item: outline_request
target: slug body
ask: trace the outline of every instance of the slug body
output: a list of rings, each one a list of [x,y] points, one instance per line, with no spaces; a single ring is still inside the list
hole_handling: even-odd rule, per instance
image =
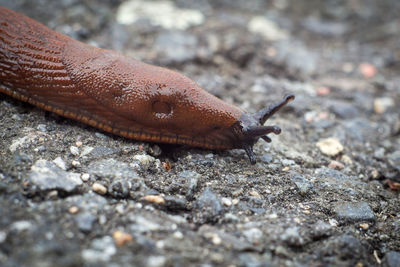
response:
[[[294,99],[294,95],[287,95],[281,101],[254,114],[248,114],[208,93],[187,77],[169,69],[153,66],[124,56],[116,52],[90,46],[51,30],[45,26],[25,16],[0,6],[0,92],[68,118],[74,119],[111,133],[132,139],[154,142],[181,144],[210,149],[227,149],[240,148],[245,149],[252,163],[256,161],[251,147],[261,138],[269,142],[268,133],[280,134],[280,129],[276,126],[263,126],[264,122],[284,105]]]

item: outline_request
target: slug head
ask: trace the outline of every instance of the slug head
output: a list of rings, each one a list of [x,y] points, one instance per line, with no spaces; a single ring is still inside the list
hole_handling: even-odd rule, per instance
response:
[[[271,140],[268,136],[268,134],[272,133],[277,135],[280,134],[281,130],[278,126],[264,126],[263,124],[275,113],[288,103],[294,100],[295,96],[293,94],[289,94],[284,96],[282,100],[267,107],[253,114],[244,113],[233,127],[232,130],[237,140],[237,148],[243,148],[246,152],[250,160],[251,164],[256,164],[256,159],[253,150],[253,145],[261,138],[267,142],[271,142]]]

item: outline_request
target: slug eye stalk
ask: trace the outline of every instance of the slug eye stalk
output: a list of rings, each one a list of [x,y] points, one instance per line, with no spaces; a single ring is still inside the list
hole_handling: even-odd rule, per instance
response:
[[[239,128],[234,131],[236,136],[240,141],[241,146],[246,152],[250,160],[251,164],[256,164],[256,159],[253,150],[254,145],[260,137],[267,142],[271,142],[271,139],[266,135],[272,133],[277,135],[281,133],[280,127],[276,126],[262,126],[270,117],[295,98],[294,94],[289,94],[284,96],[282,100],[267,107],[253,114],[243,114],[240,120],[239,119],[240,124]]]

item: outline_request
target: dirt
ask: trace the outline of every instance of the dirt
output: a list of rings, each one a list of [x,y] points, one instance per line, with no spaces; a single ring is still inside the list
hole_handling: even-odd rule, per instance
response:
[[[164,1],[164,10],[158,2],[144,1],[132,5],[141,7],[140,19],[123,24],[132,17],[132,7],[117,1],[0,1],[1,5],[27,15],[56,30],[86,43],[115,50],[145,62],[178,70],[218,97],[251,113],[279,100],[287,93],[295,93],[296,99],[269,120],[265,125],[280,125],[283,133],[271,136],[272,144],[260,140],[254,147],[257,163],[252,166],[243,150],[215,151],[127,140],[42,110],[0,94],[0,241],[0,265],[5,266],[325,266],[400,266],[400,260],[400,85],[400,2],[394,0],[378,1],[224,1]]]

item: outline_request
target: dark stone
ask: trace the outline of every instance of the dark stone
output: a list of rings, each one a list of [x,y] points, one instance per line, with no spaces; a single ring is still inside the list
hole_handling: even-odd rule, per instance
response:
[[[300,235],[300,231],[299,227],[295,226],[294,226],[286,229],[281,235],[281,240],[287,243],[288,245],[293,246],[301,246],[305,244],[306,243],[304,238]]]
[[[400,172],[400,150],[398,150],[388,155],[388,160],[392,167],[398,169],[396,170]]]
[[[332,233],[333,226],[329,224],[322,221],[323,220],[318,220],[312,227],[310,232],[311,236],[313,239],[317,239],[331,235]]]
[[[335,115],[342,119],[350,119],[358,116],[360,112],[360,110],[352,103],[347,103],[336,101],[335,103],[331,104],[330,109]]]
[[[195,205],[197,212],[196,217],[193,219],[198,223],[215,222],[217,221],[219,216],[222,212],[222,206],[216,194],[213,193],[210,189],[206,188],[201,195],[197,200],[195,203]]]
[[[88,168],[88,172],[99,177],[102,177],[110,179],[122,178],[127,179],[131,179],[135,178],[140,179],[140,178],[136,170],[124,162],[117,161],[114,159],[105,159],[97,161],[91,163]]]
[[[386,253],[382,261],[382,266],[385,267],[396,267],[400,266],[400,252],[398,251],[390,251]]]
[[[187,208],[187,201],[184,199],[173,196],[165,196],[164,198],[165,202],[164,206],[170,210],[186,210]]]
[[[201,177],[202,176],[198,173],[193,171],[183,171],[178,174],[178,177],[183,179],[187,180],[187,183],[186,196],[189,200],[193,199],[198,187],[198,181]]]
[[[100,146],[96,146],[89,154],[91,155],[91,158],[100,158],[114,154],[120,153],[121,151],[120,149],[107,147]]]
[[[362,119],[357,118],[352,120],[346,121],[344,123],[344,131],[346,134],[347,138],[352,139],[356,141],[363,142],[370,139],[375,141],[376,135],[376,131],[375,129],[368,120]]]
[[[113,181],[109,187],[109,194],[114,197],[117,198],[125,198],[129,196],[130,188],[131,190],[132,185],[129,181],[122,179],[117,179]]]
[[[58,167],[52,162],[44,160],[38,160],[32,167],[30,172],[28,176],[31,183],[37,186],[39,189],[44,191],[49,190],[61,190],[67,192],[71,192],[77,189],[82,183],[79,173],[66,172]]]
[[[270,163],[274,160],[273,159],[272,155],[267,153],[268,154],[263,154],[260,159],[262,161],[260,162],[266,163]]]
[[[369,203],[363,202],[360,202],[356,203],[338,203],[334,208],[334,210],[336,214],[339,219],[351,222],[362,221],[375,221],[375,216],[372,210],[368,204]]]
[[[331,260],[335,265],[346,266],[353,266],[357,263],[359,259],[365,257],[365,249],[360,241],[356,238],[349,234],[345,234],[334,238],[328,241],[326,245],[322,248],[322,252],[325,256],[327,260]]]
[[[79,213],[74,217],[78,227],[81,231],[86,233],[91,231],[95,222],[97,219],[97,217],[93,215],[89,212],[81,212],[83,213]]]
[[[308,193],[313,191],[314,189],[314,184],[304,177],[300,175],[297,175],[291,178],[292,182],[294,182],[296,185],[300,194],[301,195],[305,195]]]
[[[348,31],[348,27],[347,24],[339,22],[327,21],[323,21],[314,17],[309,17],[301,24],[308,30],[314,33],[316,33],[320,35],[331,37],[332,36],[339,36],[344,34]]]

